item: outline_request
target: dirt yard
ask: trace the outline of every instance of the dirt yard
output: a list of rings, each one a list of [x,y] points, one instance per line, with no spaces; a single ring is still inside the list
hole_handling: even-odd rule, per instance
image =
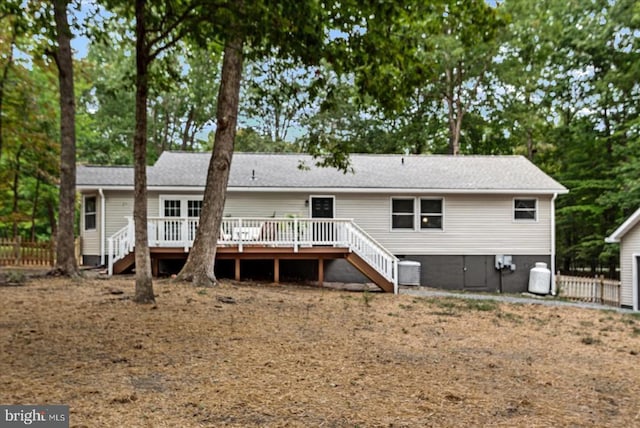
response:
[[[72,427],[216,427],[220,426],[355,427],[640,427],[640,317],[608,311],[507,304],[447,298],[418,298],[366,292],[350,292],[308,287],[225,283],[216,288],[200,289],[162,279],[155,282],[157,306],[139,306],[131,302],[133,280],[88,280],[38,279],[21,286],[0,286],[0,404],[69,404]]]

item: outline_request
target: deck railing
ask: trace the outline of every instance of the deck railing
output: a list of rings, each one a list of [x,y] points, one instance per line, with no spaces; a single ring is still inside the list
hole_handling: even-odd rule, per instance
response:
[[[389,281],[397,285],[397,258],[371,237],[352,220],[348,219],[298,218],[232,218],[224,217],[221,224],[218,242],[219,246],[236,246],[241,253],[245,245],[255,245],[275,247],[291,247],[297,252],[300,247],[324,245],[348,248],[363,259]],[[199,223],[199,218],[148,217],[148,238],[150,247],[162,247],[183,248],[185,252],[192,246]],[[124,257],[133,250],[135,240],[133,219],[128,216],[128,225],[121,229],[108,240],[109,254],[109,273],[111,276],[113,264]]]

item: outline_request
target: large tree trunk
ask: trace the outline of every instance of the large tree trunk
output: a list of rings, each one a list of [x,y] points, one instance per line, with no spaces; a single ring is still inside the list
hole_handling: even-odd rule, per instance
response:
[[[10,69],[13,64],[13,52],[16,39],[17,35],[16,36],[17,31],[14,23],[11,30],[11,37],[9,45],[8,56],[2,72],[2,76],[0,79],[0,160],[2,157],[4,143],[3,134],[4,136],[3,125],[3,121],[4,113],[3,115],[4,101],[4,91],[5,85],[8,80],[8,74]]]
[[[134,137],[134,211],[135,233],[135,267],[136,277],[134,302],[139,303],[155,303],[153,288],[150,256],[148,243],[147,220],[147,188],[146,165],[147,127],[148,70],[150,57],[146,39],[146,31],[145,16],[146,0],[136,0],[135,6],[136,22],[136,102],[135,111],[136,123]]]
[[[210,286],[216,283],[214,268],[217,241],[223,213],[232,158],[236,131],[240,85],[242,76],[243,48],[243,41],[240,37],[227,41],[225,46],[220,89],[219,88],[217,111],[217,124],[212,155],[209,166],[200,220],[193,246],[186,263],[178,276],[179,280],[187,281],[199,286]]]
[[[67,19],[67,6],[68,0],[54,0],[54,14],[56,25],[56,35],[58,47],[54,56],[58,69],[60,98],[61,126],[61,151],[59,205],[59,224],[56,243],[56,265],[54,269],[54,273],[69,276],[77,276],[78,272],[74,248],[74,223],[75,211],[76,167],[75,161],[76,151],[75,126],[75,109],[72,54],[70,45],[71,35]]]

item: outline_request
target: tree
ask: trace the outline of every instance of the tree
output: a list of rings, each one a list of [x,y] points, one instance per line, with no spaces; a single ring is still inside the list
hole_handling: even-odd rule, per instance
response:
[[[477,0],[463,3],[455,1],[448,2],[442,11],[443,21],[440,35],[435,37],[435,59],[433,63],[439,72],[437,77],[431,83],[445,102],[449,132],[449,150],[452,155],[460,154],[460,141],[464,117],[478,97],[486,76],[495,54],[497,45],[493,42],[497,33],[503,25],[502,21],[495,11],[483,0]]]
[[[298,126],[306,111],[312,108],[312,97],[314,78],[309,76],[319,76],[319,70],[314,67],[309,68],[297,63],[291,59],[273,57],[251,63],[247,68],[246,88],[243,93],[241,108],[243,115],[251,122],[257,122],[262,135],[268,136],[273,142],[286,141],[293,126]]]
[[[195,285],[206,286],[216,284],[214,269],[217,242],[226,196],[226,189],[232,158],[235,138],[243,56],[243,47],[245,43],[253,47],[253,54],[265,56],[277,51],[279,56],[296,58],[310,64],[319,60],[324,38],[324,27],[326,20],[326,12],[323,8],[331,5],[320,5],[313,1],[302,1],[282,4],[279,8],[269,7],[269,3],[255,2],[249,4],[239,1],[227,10],[228,14],[224,29],[225,45],[221,82],[218,99],[217,126],[212,156],[209,165],[200,222],[193,245],[185,265],[177,277],[181,280],[188,281]]]
[[[167,1],[161,5],[149,6],[145,0],[136,0],[135,5],[136,69],[136,91],[135,112],[136,122],[134,136],[134,204],[136,281],[134,302],[139,303],[155,303],[148,240],[147,221],[146,163],[147,157],[147,104],[149,92],[149,66],[162,54],[172,48],[194,28],[198,29],[197,21],[196,8],[201,5],[197,2],[189,3]]]
[[[78,276],[78,271],[75,257],[74,232],[75,204],[76,163],[75,120],[75,99],[73,75],[73,64],[70,41],[72,37],[67,18],[67,10],[68,0],[54,0],[54,12],[57,46],[54,57],[58,70],[60,98],[60,138],[61,143],[60,168],[59,221],[56,243],[56,265],[54,272],[67,276]]]
[[[183,281],[188,281],[198,285],[207,285],[215,283],[214,263],[217,241],[223,213],[227,186],[230,171],[235,139],[239,101],[240,86],[242,73],[243,47],[243,38],[236,36],[228,41],[225,45],[220,88],[218,95],[217,124],[212,155],[207,174],[207,182],[203,198],[203,204],[197,233],[186,263],[177,278]]]
[[[7,0],[0,5],[0,22],[2,25],[0,28],[0,57],[1,61],[0,82],[0,161],[2,157],[4,142],[4,113],[5,87],[9,79],[9,73],[14,64],[14,53],[16,49],[18,38],[24,35],[27,29],[27,23],[21,8],[21,2],[14,0]]]

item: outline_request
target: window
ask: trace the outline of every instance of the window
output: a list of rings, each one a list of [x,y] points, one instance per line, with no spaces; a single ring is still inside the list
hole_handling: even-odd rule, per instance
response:
[[[443,203],[442,199],[420,199],[420,229],[442,229],[443,211]]]
[[[179,200],[165,200],[164,203],[164,216],[167,217],[179,217],[181,216],[181,212],[180,207],[181,201]]]
[[[537,199],[514,199],[514,220],[537,220]]]
[[[392,201],[392,229],[414,229],[414,199],[398,199],[394,198]]]
[[[191,218],[192,217],[200,217],[201,212],[202,208],[202,200],[188,200],[187,207],[187,216]]]
[[[92,230],[96,229],[96,197],[85,197],[84,224],[84,230]]]

